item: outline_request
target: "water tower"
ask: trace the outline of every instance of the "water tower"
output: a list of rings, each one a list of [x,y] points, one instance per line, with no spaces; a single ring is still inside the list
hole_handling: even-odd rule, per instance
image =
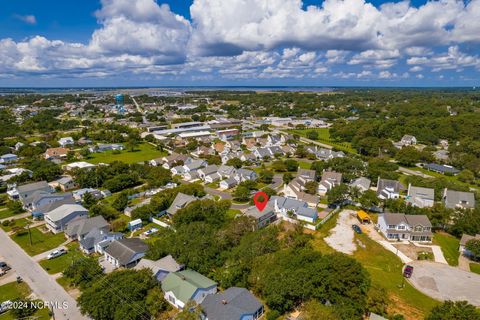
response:
[[[119,113],[124,113],[124,95],[122,94],[118,94],[116,95],[115,96],[115,107]]]

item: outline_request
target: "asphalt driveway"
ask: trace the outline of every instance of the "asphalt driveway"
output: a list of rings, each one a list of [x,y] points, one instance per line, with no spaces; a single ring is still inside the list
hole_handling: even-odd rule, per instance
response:
[[[439,300],[449,300],[458,301],[465,300],[476,306],[480,306],[480,275],[462,270],[451,266],[439,263],[422,261],[414,261],[408,264],[413,266],[414,270],[410,281],[416,288],[429,296]]]

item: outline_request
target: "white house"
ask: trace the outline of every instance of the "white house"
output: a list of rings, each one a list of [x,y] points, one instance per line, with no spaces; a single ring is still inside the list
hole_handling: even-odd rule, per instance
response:
[[[340,173],[335,172],[331,171],[326,171],[322,173],[322,178],[319,184],[318,189],[319,194],[323,196],[330,190],[334,187],[340,185],[342,181],[342,174]]]
[[[386,213],[378,215],[378,227],[381,233],[389,240],[400,240],[418,242],[431,242],[433,235],[431,231],[432,226],[427,216],[425,215],[408,215],[396,213]]]
[[[63,146],[64,148],[69,146],[74,145],[74,139],[71,137],[69,137],[59,138],[58,142],[62,148]]]

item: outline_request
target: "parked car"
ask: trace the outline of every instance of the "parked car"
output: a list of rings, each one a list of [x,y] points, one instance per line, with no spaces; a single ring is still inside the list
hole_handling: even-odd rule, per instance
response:
[[[62,248],[62,249],[55,250],[49,254],[48,253],[47,259],[49,259],[49,260],[60,256],[67,253],[67,250]]]
[[[13,303],[11,302],[13,301],[8,300],[3,302],[0,305],[0,314],[5,312],[9,310],[11,307]]]
[[[410,278],[413,272],[414,267],[410,265],[406,265],[403,272],[403,276],[406,278]]]
[[[3,271],[7,271],[11,269],[11,268],[7,263],[2,261],[1,263],[0,261],[0,270]]]
[[[159,231],[157,228],[152,228],[148,230],[143,233],[146,236],[148,236]]]
[[[362,230],[361,229],[358,225],[354,224],[353,226],[352,224],[352,229],[358,234],[362,234]]]

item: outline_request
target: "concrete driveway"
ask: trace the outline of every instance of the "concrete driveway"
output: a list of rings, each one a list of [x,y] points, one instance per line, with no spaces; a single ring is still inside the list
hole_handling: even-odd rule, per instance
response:
[[[449,300],[458,301],[465,300],[476,306],[480,306],[480,275],[466,271],[440,263],[421,261],[414,261],[408,264],[413,265],[414,269],[412,276],[409,280],[414,287],[431,297],[440,300]]]

